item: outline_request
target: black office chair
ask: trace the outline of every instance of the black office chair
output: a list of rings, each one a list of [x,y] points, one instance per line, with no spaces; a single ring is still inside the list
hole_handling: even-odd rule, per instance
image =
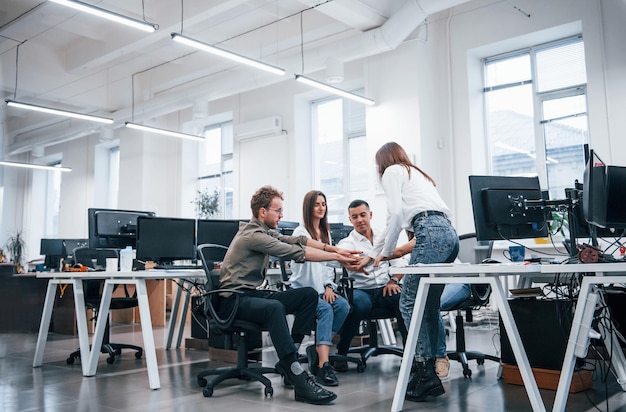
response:
[[[388,354],[395,355],[401,357],[403,356],[403,348],[391,345],[381,345],[378,341],[378,320],[387,320],[395,318],[395,314],[391,309],[379,307],[376,307],[371,310],[367,320],[368,324],[369,338],[368,345],[364,345],[350,348],[348,353],[356,353],[360,354],[362,362],[365,366],[368,359],[373,356]],[[353,285],[354,279],[349,276],[347,270],[343,267],[343,273],[340,282],[344,291],[344,295],[352,305],[353,297]]]
[[[222,260],[227,247],[213,244],[198,245],[198,251],[207,279],[205,286],[205,315],[207,319],[209,333],[216,333],[225,336],[226,349],[232,349],[234,345],[233,337],[238,335],[237,350],[237,365],[232,367],[213,369],[202,371],[197,376],[198,385],[204,387],[203,394],[206,398],[212,396],[215,386],[226,379],[236,378],[240,380],[257,380],[265,386],[265,396],[273,396],[273,389],[270,380],[263,374],[272,373],[280,374],[275,368],[265,367],[249,367],[247,336],[252,333],[259,333],[264,330],[261,326],[255,323],[241,320],[235,318],[238,305],[238,291],[230,289],[218,289],[219,279],[219,273],[214,270],[214,262]],[[230,314],[226,318],[219,317],[219,295],[222,291],[235,293],[236,301]],[[208,382],[206,376],[217,375]]]
[[[90,249],[86,247],[80,247],[73,250],[73,254],[75,265],[80,264],[95,269],[96,266],[103,266],[107,257],[112,257],[119,258],[117,249]],[[135,350],[135,358],[140,359],[143,354],[143,348],[135,345],[110,342],[110,320],[107,319],[103,341],[100,351],[109,355],[105,361],[109,364],[113,364],[116,356],[121,356],[122,349],[130,349]],[[94,319],[98,317],[98,312],[102,295],[102,287],[105,280],[99,279],[83,281],[86,308],[93,310],[95,314]],[[136,292],[131,296],[126,285],[124,285],[125,297],[111,297],[110,310],[126,309],[133,308],[138,306],[138,300],[136,296]],[[78,349],[70,354],[66,360],[67,364],[72,365],[76,359],[80,359],[80,350]]]
[[[495,356],[489,355],[476,351],[468,351],[466,348],[463,311],[465,314],[465,318],[468,322],[472,322],[472,310],[485,306],[488,303],[491,292],[491,286],[487,284],[470,284],[471,295],[464,301],[450,308],[445,309],[457,312],[455,317],[456,323],[456,350],[446,352],[449,359],[456,360],[462,364],[464,377],[471,377],[472,372],[468,365],[468,360],[476,360],[478,365],[483,365],[486,359],[497,362],[501,362],[499,358]],[[480,263],[485,259],[490,257],[493,245],[493,241],[483,242],[477,241],[475,232],[458,236],[460,243],[458,258],[462,263]]]

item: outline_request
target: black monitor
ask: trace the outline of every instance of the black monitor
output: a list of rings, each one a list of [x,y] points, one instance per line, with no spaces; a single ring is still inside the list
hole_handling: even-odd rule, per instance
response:
[[[280,233],[284,235],[291,236],[296,228],[300,225],[298,222],[289,221],[285,221],[281,220],[278,225],[278,229]]]
[[[202,219],[197,221],[197,245],[208,244],[215,244],[228,247],[238,231],[241,223],[247,221],[243,220],[232,220],[210,219]],[[213,261],[218,262],[223,261],[226,250],[223,251],[215,249],[210,249],[205,257]]]
[[[470,188],[476,234],[479,241],[547,237],[548,233],[546,212],[542,207],[527,206],[527,201],[539,201],[543,199],[538,177],[479,176],[469,176]]]
[[[111,248],[120,249],[129,246],[136,247],[137,218],[140,216],[155,216],[154,212],[107,209],[88,208],[88,238],[89,248],[93,249],[104,248]]]
[[[191,219],[162,217],[155,217],[139,216],[137,219],[137,228],[136,259],[146,261],[153,261],[159,264],[166,265],[171,265],[173,261],[184,260],[195,260],[196,256],[195,236],[195,220]]]
[[[63,239],[48,239],[42,238],[40,244],[40,254],[45,256],[44,263],[44,267],[52,269],[59,269],[60,264],[60,260],[66,257],[66,249],[65,244]]]
[[[66,252],[67,257],[73,257],[73,253],[74,249],[81,247],[87,247],[89,243],[87,239],[64,239],[65,246]]]
[[[584,172],[583,181],[583,216],[588,223],[598,227],[605,227],[606,223],[606,189],[605,185],[606,167],[605,163],[602,161],[594,150],[590,150]]]
[[[345,225],[342,223],[329,223],[330,229],[331,238],[333,245],[338,245],[339,241],[345,238],[349,235],[353,228],[353,227],[349,225]]]

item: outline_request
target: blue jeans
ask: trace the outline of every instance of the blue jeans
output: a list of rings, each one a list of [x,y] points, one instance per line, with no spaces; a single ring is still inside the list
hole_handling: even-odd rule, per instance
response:
[[[448,311],[455,307],[455,306],[471,297],[471,286],[468,284],[446,284],[440,298],[440,310],[444,311]],[[446,343],[446,335],[443,320],[440,313],[439,318],[439,331],[436,355],[437,358],[441,358],[445,357],[447,352]]]
[[[332,342],[331,338],[342,326],[350,310],[350,306],[348,302],[345,298],[338,296],[332,304],[327,303],[322,299],[323,294],[320,293],[316,310],[317,319],[316,332],[316,345],[326,345],[331,346]]]
[[[444,263],[453,262],[458,253],[459,245],[458,236],[450,221],[445,216],[431,215],[415,219],[413,226],[416,242],[410,258],[410,264],[425,263]],[[440,298],[444,285],[431,285],[429,291],[426,302],[421,326],[416,347],[415,357],[417,361],[423,362],[436,357],[437,344],[439,332]],[[422,276],[414,275],[405,275],[400,301],[400,309],[406,325],[410,325],[412,315],[419,283]]]

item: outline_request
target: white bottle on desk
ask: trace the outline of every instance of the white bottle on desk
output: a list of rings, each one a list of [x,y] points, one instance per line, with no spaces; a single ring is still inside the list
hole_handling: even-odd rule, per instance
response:
[[[133,261],[133,251],[131,246],[127,246],[126,248],[121,250],[120,253],[120,271],[123,272],[128,272],[132,271]]]

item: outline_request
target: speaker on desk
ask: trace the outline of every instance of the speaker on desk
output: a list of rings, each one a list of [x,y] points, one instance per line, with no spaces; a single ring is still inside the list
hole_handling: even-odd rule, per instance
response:
[[[554,370],[561,370],[573,317],[573,304],[572,300],[536,299],[517,298],[509,300],[509,304],[531,367]],[[501,343],[501,360],[503,364],[517,365],[505,328],[500,319]]]

